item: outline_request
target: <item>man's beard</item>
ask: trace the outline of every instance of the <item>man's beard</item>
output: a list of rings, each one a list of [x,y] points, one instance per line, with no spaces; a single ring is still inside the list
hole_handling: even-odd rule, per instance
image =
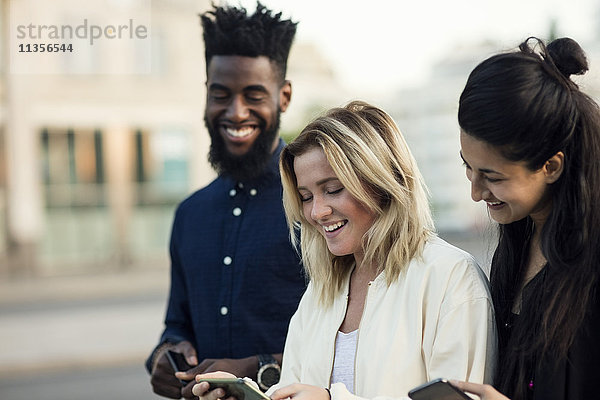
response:
[[[266,167],[271,159],[273,143],[278,133],[280,122],[280,112],[277,112],[274,125],[270,128],[263,128],[247,153],[239,156],[230,153],[226,146],[225,141],[218,131],[217,124],[211,124],[205,114],[205,123],[211,138],[211,144],[208,157],[210,163],[219,175],[226,175],[237,181],[245,182],[255,179],[264,173]]]

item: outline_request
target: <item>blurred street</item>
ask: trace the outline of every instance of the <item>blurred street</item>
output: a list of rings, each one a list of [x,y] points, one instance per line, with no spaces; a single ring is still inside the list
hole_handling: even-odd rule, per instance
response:
[[[160,398],[152,393],[143,363],[150,350],[156,344],[161,331],[169,278],[167,270],[138,270],[93,276],[41,278],[0,282],[0,398],[4,400],[39,399],[147,399]]]
[[[138,400],[149,399],[165,399],[152,393],[147,373],[141,367],[141,363],[132,363],[134,364],[87,368],[76,370],[59,370],[55,372],[37,373],[29,373],[25,376],[17,378],[0,378],[0,398],[7,400],[35,399],[54,400],[90,399],[94,400],[121,399]]]

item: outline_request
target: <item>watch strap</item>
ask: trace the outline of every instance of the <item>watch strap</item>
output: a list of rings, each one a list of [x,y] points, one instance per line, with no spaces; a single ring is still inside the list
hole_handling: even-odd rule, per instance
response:
[[[270,354],[259,354],[258,356],[257,354],[258,362],[258,366],[259,370],[262,366],[269,364],[277,364],[277,362],[275,358]]]

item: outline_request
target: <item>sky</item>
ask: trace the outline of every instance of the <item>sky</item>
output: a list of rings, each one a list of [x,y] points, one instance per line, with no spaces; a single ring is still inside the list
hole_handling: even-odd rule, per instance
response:
[[[359,0],[260,0],[269,8],[283,11],[283,15],[299,22],[296,40],[315,42],[330,62],[340,82],[346,87],[357,87],[367,91],[412,86],[426,79],[433,63],[449,54],[459,45],[477,44],[489,39],[499,43],[499,50],[513,48],[528,36],[547,38],[552,19],[556,19],[558,36],[568,36],[578,41],[585,48],[585,44],[600,39],[600,0]],[[242,0],[231,4],[240,4],[252,11],[257,3],[252,0]]]

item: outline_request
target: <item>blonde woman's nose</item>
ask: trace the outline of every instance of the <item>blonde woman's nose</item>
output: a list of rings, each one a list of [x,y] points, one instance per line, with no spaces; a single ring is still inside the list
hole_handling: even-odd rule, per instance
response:
[[[331,214],[333,209],[329,206],[322,200],[316,196],[313,199],[311,213],[311,217],[314,220],[319,220]]]

